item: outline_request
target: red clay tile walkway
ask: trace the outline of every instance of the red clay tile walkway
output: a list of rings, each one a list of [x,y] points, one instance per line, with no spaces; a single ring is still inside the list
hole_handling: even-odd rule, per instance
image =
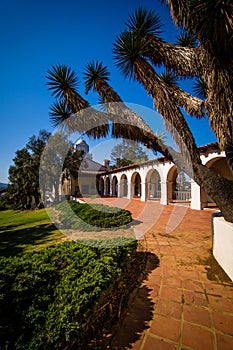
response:
[[[124,318],[116,328],[114,337],[107,349],[162,350],[233,350],[233,284],[214,260],[211,254],[212,239],[211,234],[211,211],[196,211],[186,208],[172,205],[162,206],[158,203],[143,203],[137,200],[121,200],[117,200],[118,204],[131,210],[134,218],[141,221],[146,217],[149,229],[141,243],[149,253],[144,279],[138,288],[132,294],[128,308]],[[159,266],[156,266],[156,255],[159,260]]]

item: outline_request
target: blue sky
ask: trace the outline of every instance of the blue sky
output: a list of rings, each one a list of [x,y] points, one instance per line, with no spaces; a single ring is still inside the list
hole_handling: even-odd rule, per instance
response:
[[[125,101],[152,108],[152,100],[138,83],[125,81],[114,65],[112,54],[112,44],[115,38],[124,27],[124,23],[128,18],[128,14],[133,12],[139,5],[153,9],[160,14],[164,27],[163,38],[172,42],[176,41],[177,32],[170,19],[169,12],[165,5],[161,5],[160,0],[121,0],[110,2],[106,0],[99,1],[57,0],[42,0],[38,1],[24,0],[0,0],[0,43],[1,51],[0,60],[1,80],[0,89],[1,103],[0,116],[1,120],[0,149],[0,182],[7,182],[8,170],[16,151],[24,147],[30,137],[41,129],[54,131],[49,120],[49,106],[54,102],[45,84],[46,82],[45,76],[50,66],[59,63],[63,63],[75,70],[80,79],[79,92],[92,104],[96,104],[98,95],[92,93],[85,97],[82,76],[85,65],[93,59],[99,60],[109,67],[111,74],[111,84]],[[198,145],[204,144],[215,141],[215,137],[209,127],[207,120],[198,121],[193,118],[189,118],[189,124],[194,133]],[[94,158],[99,161],[106,156],[98,151]],[[90,141],[90,145],[93,146],[97,143]]]

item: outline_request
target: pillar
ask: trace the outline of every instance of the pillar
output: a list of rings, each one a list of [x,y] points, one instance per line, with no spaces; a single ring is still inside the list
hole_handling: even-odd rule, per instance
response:
[[[201,200],[201,189],[199,185],[193,180],[191,178],[191,209],[195,209],[200,210],[202,209]]]
[[[163,205],[167,205],[168,203],[167,197],[168,199],[167,190],[167,182],[165,181],[162,182],[161,180],[161,194],[160,203]]]
[[[141,186],[141,201],[145,202],[146,200],[146,182],[143,183],[142,181]]]

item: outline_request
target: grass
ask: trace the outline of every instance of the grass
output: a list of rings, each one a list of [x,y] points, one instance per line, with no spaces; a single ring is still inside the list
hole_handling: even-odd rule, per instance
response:
[[[54,245],[61,240],[64,236],[50,220],[45,209],[33,211],[14,211],[12,210],[0,211],[0,255],[7,257],[19,254],[28,251],[38,250],[45,247]]]

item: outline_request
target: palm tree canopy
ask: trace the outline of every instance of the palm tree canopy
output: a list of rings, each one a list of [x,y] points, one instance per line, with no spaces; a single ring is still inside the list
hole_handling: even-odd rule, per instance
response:
[[[64,96],[64,94],[67,93],[72,92],[72,93],[76,92],[76,90],[78,86],[78,78],[75,73],[75,72],[65,65],[57,64],[56,66],[52,66],[52,67],[49,71],[48,69],[48,74],[46,77],[49,81],[45,84],[49,86],[49,90],[51,90],[53,95],[57,98],[65,97]]]
[[[207,96],[207,88],[208,90],[207,84],[203,77],[201,77],[197,79],[193,86],[194,93],[199,97],[203,99],[205,99]]]
[[[148,35],[153,35],[159,38],[162,32],[162,28],[163,24],[161,22],[160,16],[157,14],[152,10],[148,10],[139,6],[133,14],[129,15],[129,19],[126,23],[126,25],[129,31],[135,34],[140,37],[144,37]]]
[[[68,120],[72,115],[72,113],[69,109],[67,105],[64,101],[57,101],[53,103],[50,108],[50,119],[52,123],[53,126],[56,127],[63,128],[63,126]]]
[[[181,32],[181,34],[177,36],[177,44],[181,46],[186,47],[195,48],[197,44],[197,41],[195,36],[192,32],[188,31],[185,31],[184,28]]]
[[[147,51],[147,47],[146,43],[141,40],[141,39],[137,37],[137,41],[135,35],[131,32],[126,31],[122,31],[115,41],[113,45],[113,52],[115,64],[117,68],[118,68],[125,78],[134,79],[134,62],[143,55],[143,52]]]
[[[177,75],[175,75],[173,71],[166,70],[165,72],[161,73],[160,78],[161,76],[161,78],[165,83],[173,85],[177,85]]]
[[[105,82],[109,81],[109,73],[107,67],[102,64],[104,63],[92,60],[91,62],[87,64],[84,71],[85,87],[85,93],[87,94],[91,89],[96,90],[96,86],[98,82],[105,81]]]

